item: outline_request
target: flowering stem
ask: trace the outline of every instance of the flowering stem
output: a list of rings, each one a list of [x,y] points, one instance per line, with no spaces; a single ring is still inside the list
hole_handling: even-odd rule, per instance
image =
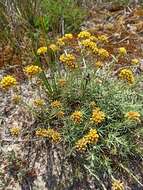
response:
[[[48,91],[49,95],[53,93],[53,91],[50,84],[47,79],[45,72],[42,70],[41,74],[40,72],[40,77],[42,80],[45,86]],[[42,68],[42,65],[38,57],[35,58],[37,58],[37,62],[36,62],[38,66]]]
[[[80,48],[81,52],[82,59],[85,70],[86,70],[87,66],[86,65],[85,59],[83,53],[82,48],[78,40],[78,44]]]

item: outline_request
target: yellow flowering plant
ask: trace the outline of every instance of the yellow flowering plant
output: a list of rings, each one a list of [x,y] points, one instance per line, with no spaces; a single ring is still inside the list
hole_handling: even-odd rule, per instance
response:
[[[108,175],[111,180],[115,170],[119,175],[121,165],[127,173],[131,173],[124,167],[130,165],[131,156],[137,156],[142,159],[142,150],[138,143],[142,141],[143,136],[142,125],[142,118],[143,114],[142,105],[143,100],[141,84],[137,83],[140,79],[140,75],[136,76],[136,70],[137,60],[133,60],[127,56],[127,50],[123,47],[117,48],[114,55],[108,46],[110,42],[107,35],[93,34],[87,30],[74,34],[65,34],[48,45],[39,48],[35,54],[34,65],[28,65],[23,69],[25,74],[29,76],[27,79],[32,90],[32,105],[29,100],[22,99],[18,105],[27,110],[32,116],[31,126],[23,128],[15,127],[10,129],[10,135],[14,138],[20,136],[23,143],[31,142],[32,149],[36,149],[42,160],[45,160],[41,155],[46,155],[47,162],[56,156],[63,165],[67,162],[73,170],[77,169],[74,174],[78,178],[78,171],[84,177],[83,171],[100,182],[99,188],[106,186],[99,178],[104,179],[104,174]],[[0,86],[4,89],[9,89],[19,83],[13,76],[7,76],[1,79]],[[110,185],[112,190],[121,189],[125,188],[121,181],[113,181]],[[128,59],[129,64],[124,67],[116,64],[119,58],[124,58]],[[58,186],[63,188],[62,183]],[[62,160],[60,155],[63,155]]]
[[[16,0],[10,1],[0,0],[0,20],[1,24],[0,39],[0,134],[0,189],[14,189],[65,190],[124,190],[128,189],[137,190],[143,189],[142,171],[143,149],[143,72],[142,61],[143,57],[142,46],[142,32],[143,24],[142,20],[143,12],[140,1],[131,4],[126,0],[107,2],[103,1],[83,0]],[[84,18],[84,9],[87,14]],[[122,6],[126,3],[127,7]]]

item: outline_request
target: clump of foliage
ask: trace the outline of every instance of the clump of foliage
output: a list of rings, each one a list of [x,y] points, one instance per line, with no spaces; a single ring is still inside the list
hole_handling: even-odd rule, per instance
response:
[[[43,24],[46,30],[47,31],[51,31],[58,32],[62,31],[62,23],[64,24],[66,32],[72,32],[70,31],[76,32],[83,21],[85,17],[85,10],[84,10],[78,6],[77,5],[74,1],[70,0],[62,0],[64,1],[58,0],[59,1],[53,0],[44,0],[41,4],[44,14],[43,13],[43,18],[40,18],[36,21],[38,26]],[[41,22],[42,20],[40,19],[43,19],[43,22]]]
[[[66,176],[66,183],[60,181],[53,187],[62,189],[70,184],[74,183],[75,178],[79,180],[86,180],[87,184],[86,189],[88,186],[88,181],[91,176],[98,182],[94,187],[99,187],[105,190],[111,188],[114,190],[118,189],[123,190],[125,185],[117,178],[121,171],[125,171],[130,176],[141,186],[143,186],[138,178],[134,174],[130,167],[133,158],[137,157],[142,161],[142,152],[141,145],[143,137],[143,132],[142,128],[143,118],[141,86],[142,76],[136,76],[135,72],[139,62],[138,58],[131,59],[128,55],[128,50],[124,47],[117,48],[114,53],[108,50],[108,44],[110,40],[106,34],[94,35],[87,31],[83,31],[78,34],[67,34],[53,41],[49,46],[39,47],[34,57],[35,61],[33,65],[28,65],[23,69],[29,80],[32,85],[33,93],[38,95],[31,103],[24,101],[14,94],[16,102],[20,102],[20,106],[26,107],[32,113],[37,122],[30,128],[13,127],[8,130],[14,139],[21,139],[29,141],[38,141],[41,146],[41,154],[46,149],[42,147],[48,147],[48,155],[53,147],[58,147],[62,146],[63,158],[61,158],[63,166],[67,161],[72,168],[72,174]],[[18,88],[18,83],[13,76],[5,76],[0,83],[2,89],[7,92],[11,88]],[[120,64],[120,60],[129,60],[124,65]],[[108,180],[108,184],[104,184],[105,175]]]
[[[1,7],[0,9],[1,27],[2,25],[1,35],[3,34],[0,39],[4,36],[7,41],[9,36],[11,33],[11,39],[15,35],[22,35],[26,34],[24,32],[30,33],[29,34],[29,35],[34,32],[35,33],[47,32],[51,32],[54,34],[60,32],[62,27],[62,23],[66,26],[66,30],[67,32],[72,31],[74,32],[78,30],[79,27],[83,21],[85,17],[86,16],[85,11],[82,7],[79,7],[75,1],[69,0],[41,0],[43,1],[37,0],[24,1],[20,0],[15,0],[11,3],[13,4],[2,1],[0,3]],[[9,32],[9,34],[5,35]],[[16,32],[16,34],[13,33]]]

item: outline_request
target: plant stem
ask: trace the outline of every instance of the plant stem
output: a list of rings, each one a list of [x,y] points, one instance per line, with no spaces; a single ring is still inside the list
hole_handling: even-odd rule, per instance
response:
[[[102,187],[103,190],[107,190],[105,186],[97,175],[90,170],[90,168],[88,168],[85,164],[84,167],[88,170],[91,175],[95,177],[98,182],[99,182]]]

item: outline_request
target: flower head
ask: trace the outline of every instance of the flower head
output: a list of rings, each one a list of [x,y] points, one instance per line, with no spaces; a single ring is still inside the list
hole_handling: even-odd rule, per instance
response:
[[[63,38],[65,39],[63,40],[72,40],[73,38],[73,36],[70,32],[69,34],[65,34]]]
[[[47,131],[48,131],[49,135],[50,139],[51,137],[52,142],[56,143],[60,142],[61,138],[61,134],[58,132],[54,130],[49,128]]]
[[[43,107],[45,103],[46,102],[42,99],[35,99],[33,102],[36,107]]]
[[[127,112],[125,115],[125,117],[129,119],[129,120],[136,121],[140,121],[140,116],[141,116],[139,112],[129,111],[131,112]]]
[[[86,138],[89,144],[94,144],[98,141],[99,135],[97,134],[97,130],[95,129],[90,129],[89,133],[86,135]]]
[[[112,184],[112,190],[124,190],[124,186],[122,182],[119,180],[114,180]]]
[[[97,44],[89,39],[84,39],[86,40],[83,40],[79,43],[86,48],[89,48],[93,53],[97,53],[98,51]]]
[[[64,63],[68,63],[67,64],[70,62],[76,61],[75,60],[75,59],[74,55],[70,54],[62,54],[60,57],[60,61]]]
[[[76,111],[72,113],[71,118],[75,123],[80,123],[83,119],[83,113],[80,111]]]
[[[48,134],[46,129],[40,128],[35,131],[35,135],[38,137],[48,137]]]
[[[94,43],[89,39],[85,39],[81,41],[80,44],[85,47],[89,47],[90,48],[92,43]]]
[[[109,56],[109,52],[106,50],[102,48],[98,49],[98,55],[102,57],[103,58],[108,58]]]
[[[21,129],[18,127],[12,127],[10,130],[11,135],[14,136],[18,136],[20,133]]]
[[[96,43],[95,42],[91,42],[90,45],[91,46],[89,46],[93,53],[98,54],[98,50],[99,50]]]
[[[4,77],[3,78],[0,82],[0,87],[6,90],[7,90],[16,85],[17,83],[16,79],[12,76],[8,75]]]
[[[132,70],[128,69],[122,69],[119,74],[119,78],[121,78],[123,80],[127,81],[127,82],[132,84],[134,81],[134,76]]]
[[[60,47],[65,46],[65,43],[63,38],[58,38],[56,44]]]
[[[48,48],[46,47],[40,47],[39,49],[38,47],[37,53],[38,55],[45,54],[47,52]]]
[[[39,66],[33,65],[29,65],[31,66],[26,66],[24,69],[24,71],[27,75],[32,76],[33,76],[42,72],[42,70]]]
[[[59,59],[60,59],[61,63],[62,62],[71,69],[73,69],[77,67],[77,65],[75,63],[75,56],[71,54],[62,54]]]
[[[53,52],[55,52],[59,50],[58,46],[54,44],[50,44],[49,47]]]
[[[90,131],[84,136],[76,142],[75,146],[76,150],[83,152],[84,151],[87,149],[88,145],[92,144],[96,144],[98,140],[99,136],[97,133],[97,130],[95,129],[90,129]]]
[[[60,108],[62,106],[60,101],[56,100],[52,102],[51,105],[52,108]]]
[[[37,129],[35,133],[37,137],[41,137],[48,138],[53,142],[56,143],[60,142],[61,138],[61,137],[60,133],[50,128],[46,129],[41,128]]]
[[[84,137],[80,139],[76,142],[75,147],[75,149],[81,152],[84,152],[87,148],[88,143],[86,138]]]
[[[139,60],[137,59],[132,59],[131,62],[132,65],[135,65],[139,64]]]
[[[86,31],[82,31],[78,34],[78,38],[90,38],[91,34],[90,32]]]
[[[124,47],[120,47],[119,50],[118,50],[120,55],[123,56],[127,54],[127,52],[125,48]]]
[[[102,123],[105,119],[105,113],[99,110],[101,109],[97,108],[95,109],[94,109],[92,113],[92,118],[91,116],[90,120],[92,124],[96,123],[94,124],[98,124]]]

